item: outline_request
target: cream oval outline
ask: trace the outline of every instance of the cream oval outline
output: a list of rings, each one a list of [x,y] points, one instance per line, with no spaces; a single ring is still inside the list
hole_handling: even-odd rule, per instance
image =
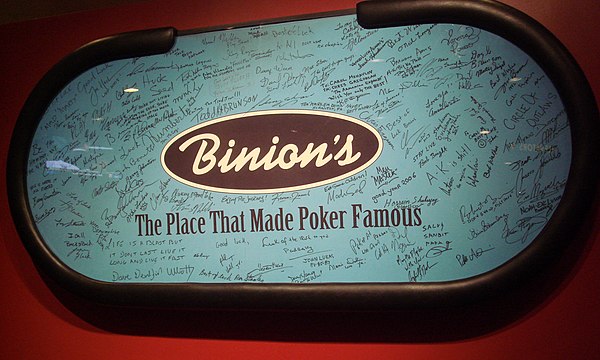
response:
[[[164,170],[169,176],[182,183],[195,188],[216,192],[240,194],[262,194],[303,190],[314,188],[338,181],[356,174],[364,170],[373,164],[379,157],[383,149],[383,142],[380,135],[375,128],[361,120],[345,115],[330,112],[314,110],[267,110],[231,115],[207,121],[187,129],[175,136],[163,147],[161,154],[161,164]],[[258,117],[268,115],[308,115],[318,117],[332,118],[337,120],[349,122],[364,129],[370,134],[377,143],[376,149],[373,155],[372,155],[358,167],[333,177],[292,186],[273,187],[252,189],[235,187],[224,187],[209,185],[191,181],[179,175],[168,166],[165,158],[166,154],[175,143],[191,133],[196,132],[200,129],[221,123],[238,120],[250,117]]]

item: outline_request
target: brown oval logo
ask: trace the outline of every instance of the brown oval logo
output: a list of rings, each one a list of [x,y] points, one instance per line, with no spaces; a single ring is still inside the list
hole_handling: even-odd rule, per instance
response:
[[[276,110],[253,112],[224,117],[203,123],[186,130],[167,143],[162,152],[161,161],[164,169],[172,177],[181,182],[194,187],[213,191],[233,193],[268,193],[307,189],[334,182],[362,171],[372,164],[381,153],[383,144],[381,137],[373,127],[357,119],[348,116],[327,112],[303,110]]]

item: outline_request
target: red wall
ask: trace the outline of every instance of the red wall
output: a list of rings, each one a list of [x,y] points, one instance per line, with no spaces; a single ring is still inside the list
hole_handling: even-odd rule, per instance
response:
[[[198,315],[197,332],[190,331],[159,336],[148,332],[131,330],[108,331],[83,320],[60,302],[35,269],[20,241],[10,217],[6,197],[6,156],[11,133],[23,103],[35,84],[51,66],[78,47],[94,39],[119,32],[167,26],[186,29],[354,7],[354,0],[288,0],[284,1],[264,0],[189,0],[177,1],[157,0],[103,10],[0,26],[0,214],[0,285],[0,359],[107,359],[112,357],[121,359],[194,358],[259,358],[428,359],[432,358],[453,359],[586,359],[599,358],[595,351],[600,338],[600,244],[600,215],[596,215],[588,247],[566,283],[546,301],[524,317],[496,331],[465,340],[439,343],[372,342],[349,342],[337,336],[305,337],[300,342],[277,333],[277,327],[271,323],[269,332],[261,333],[261,321],[273,321],[274,314],[252,315],[252,334],[244,334],[245,328],[235,330],[244,314],[229,314],[225,316]],[[600,7],[599,0],[580,0],[572,2],[561,0],[506,0],[510,4],[532,16],[549,28],[572,52],[585,72],[598,98],[600,91],[600,58],[597,54],[600,37],[597,23]],[[340,329],[341,333],[361,332],[358,325],[355,329]],[[295,324],[284,324],[281,331],[292,330]],[[398,327],[410,326],[399,319]],[[142,317],[138,329],[145,328]],[[288,319],[280,314],[277,319]],[[215,320],[228,322],[216,324]]]

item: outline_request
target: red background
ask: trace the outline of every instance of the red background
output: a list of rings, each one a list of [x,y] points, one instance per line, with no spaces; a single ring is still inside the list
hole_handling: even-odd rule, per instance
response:
[[[600,336],[600,245],[597,240],[600,236],[599,215],[595,216],[586,250],[565,283],[543,303],[523,317],[494,331],[460,341],[413,343],[404,341],[384,342],[371,339],[358,342],[349,335],[350,342],[339,336],[304,337],[298,340],[277,334],[277,328],[271,324],[268,331],[261,332],[261,321],[270,321],[275,315],[269,313],[249,315],[242,313],[223,316],[197,315],[197,331],[155,335],[147,332],[115,328],[109,331],[85,321],[57,299],[35,268],[20,241],[10,217],[6,197],[6,156],[11,133],[23,103],[39,79],[60,59],[85,43],[115,33],[166,26],[187,29],[349,8],[355,5],[354,0],[288,0],[284,1],[262,0],[188,0],[178,1],[156,0],[113,8],[0,26],[0,214],[0,285],[0,359],[136,359],[227,358],[398,359],[473,359],[585,359],[600,358],[596,351]],[[509,4],[528,14],[549,28],[571,51],[586,74],[598,98],[600,91],[600,59],[597,55],[600,37],[597,24],[600,13],[600,2],[596,0],[506,0]],[[340,333],[360,332],[361,328],[345,322],[340,324]],[[281,325],[281,331],[293,333],[294,323]],[[147,311],[148,319],[160,327],[160,318],[152,319],[154,312]],[[397,327],[410,326],[399,319]],[[136,328],[144,329],[143,318]],[[277,319],[288,319],[283,315],[276,315]],[[317,334],[320,322],[315,322]]]

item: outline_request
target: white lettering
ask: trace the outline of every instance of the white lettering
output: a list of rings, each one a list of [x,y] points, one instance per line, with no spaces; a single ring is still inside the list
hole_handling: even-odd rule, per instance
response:
[[[278,136],[274,136],[271,141],[272,145],[266,153],[261,157],[262,149],[257,147],[249,151],[249,147],[242,147],[236,157],[231,160],[234,154],[236,141],[232,138],[228,142],[228,149],[219,161],[215,155],[219,149],[221,141],[217,135],[209,133],[205,133],[191,137],[178,147],[181,152],[186,151],[193,143],[201,142],[192,166],[192,170],[195,175],[202,175],[211,171],[216,165],[222,174],[233,170],[238,172],[247,167],[249,171],[255,171],[259,169],[270,170],[276,167],[287,170],[299,165],[302,169],[314,161],[315,167],[321,167],[333,160],[340,166],[345,166],[356,162],[361,156],[360,152],[354,153],[352,143],[354,138],[352,134],[347,135],[343,146],[334,155],[329,151],[329,146],[326,142],[315,147],[315,143],[308,143],[305,149],[301,152],[297,145],[292,143],[283,145],[277,153],[277,146],[280,140]],[[334,139],[334,145],[339,142],[341,136],[337,135]]]
[[[195,175],[201,175],[209,172],[214,166],[216,162],[216,159],[214,155],[220,145],[220,141],[219,137],[213,134],[201,134],[193,137],[184,142],[179,148],[180,151],[183,152],[192,144],[200,140],[202,140],[201,144],[196,157],[193,164],[192,170]],[[205,152],[207,145],[207,140],[211,140],[213,143],[213,145],[209,152],[205,154]],[[208,164],[203,167],[200,167],[201,162],[208,162]]]

